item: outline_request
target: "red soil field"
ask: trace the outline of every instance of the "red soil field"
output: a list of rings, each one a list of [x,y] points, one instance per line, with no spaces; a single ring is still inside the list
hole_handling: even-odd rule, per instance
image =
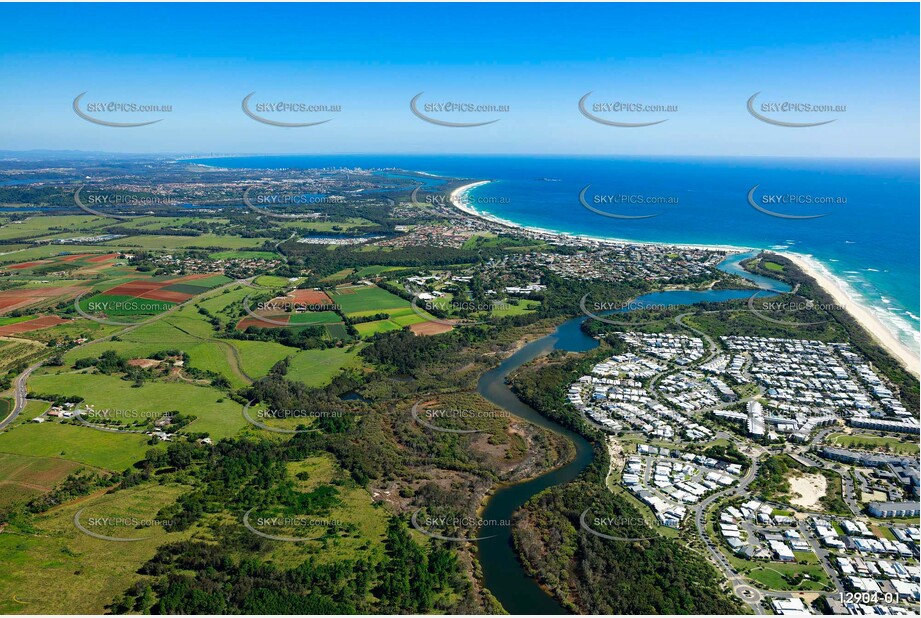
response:
[[[253,326],[260,328],[284,328],[284,326],[267,322],[252,317],[248,317],[239,321],[235,327],[239,330],[246,330],[248,327]],[[287,322],[290,316],[286,315],[272,315],[267,318],[277,322]]]
[[[334,303],[325,292],[306,289],[296,289],[288,295],[287,299],[292,299],[294,303],[301,305],[330,305]]]
[[[37,261],[27,262],[10,265],[6,267],[9,270],[17,270],[30,268],[39,265],[44,264],[49,262],[43,260]]]
[[[103,254],[87,259],[87,262],[94,263],[98,263],[107,261],[112,260],[116,258],[118,254]]]
[[[90,256],[94,256],[94,254],[88,254],[85,253],[81,254],[76,254],[64,256],[57,257],[56,261],[66,262],[70,262],[79,260]]]
[[[177,302],[175,303],[183,302],[193,297],[193,295],[180,292],[157,289],[154,289],[142,292],[137,296],[144,299],[160,301]]]
[[[440,334],[451,331],[453,327],[449,325],[426,321],[419,323],[410,325],[410,330],[416,335],[420,336]]]
[[[153,282],[135,281],[116,286],[103,293],[106,295],[115,296],[119,295],[130,296],[136,296],[163,287],[162,283],[158,282]]]
[[[11,335],[19,333],[24,333],[64,323],[69,321],[56,316],[43,316],[34,319],[4,326],[0,326],[0,335]]]
[[[162,282],[164,286],[172,285],[177,283],[181,283],[189,281],[212,277],[221,274],[218,272],[209,273],[195,274],[187,275]]]
[[[29,289],[18,289],[8,290],[0,292],[0,313],[35,304],[50,299],[66,300],[69,296],[71,299],[86,289],[73,286],[66,286],[62,287],[53,287]]]

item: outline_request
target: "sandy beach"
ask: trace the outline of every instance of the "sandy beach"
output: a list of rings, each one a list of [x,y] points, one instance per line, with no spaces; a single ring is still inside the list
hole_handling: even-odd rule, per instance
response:
[[[901,362],[904,367],[915,376],[921,376],[921,358],[903,343],[897,339],[871,311],[854,300],[840,287],[834,279],[823,272],[820,266],[810,256],[784,251],[772,251],[789,259],[812,278],[845,310],[861,324],[881,346]],[[480,218],[486,221],[514,229],[572,239],[581,239],[601,244],[625,244],[669,246],[678,248],[699,249],[736,253],[756,250],[755,248],[726,245],[699,245],[633,241],[625,239],[600,238],[562,233],[554,230],[524,226],[478,211],[471,207],[464,200],[465,194],[475,188],[488,184],[493,181],[477,181],[454,189],[449,196],[450,202],[461,211],[471,216]]]
[[[840,287],[834,279],[824,274],[820,268],[811,257],[791,252],[782,252],[778,251],[777,254],[790,260],[806,273],[815,279],[822,288],[833,297],[836,303],[844,309],[862,325],[874,338],[877,342],[895,357],[913,374],[917,376],[921,373],[921,359],[904,344],[896,338],[872,312],[855,301]]]

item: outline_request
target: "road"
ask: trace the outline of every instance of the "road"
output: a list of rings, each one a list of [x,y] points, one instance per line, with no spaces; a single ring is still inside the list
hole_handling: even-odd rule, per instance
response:
[[[0,422],[0,431],[5,429],[16,420],[27,404],[27,382],[32,373],[48,360],[44,359],[31,365],[19,375],[15,379],[13,383],[14,406],[9,415]],[[195,297],[176,305],[166,311],[142,323],[134,324],[114,333],[75,346],[68,351],[74,350],[110,339],[115,336],[121,336],[130,332],[143,325],[149,324],[179,310],[183,307],[192,304],[201,298]],[[250,285],[252,277],[247,279],[238,279],[209,291],[208,295],[238,285]]]
[[[705,528],[705,515],[710,506],[716,501],[729,496],[738,496],[745,495],[747,487],[754,481],[758,470],[758,459],[762,453],[754,456],[748,471],[740,480],[737,486],[711,495],[693,507],[695,523],[699,537],[706,548],[712,560],[730,583],[734,592],[745,602],[749,605],[756,614],[763,615],[764,611],[760,603],[762,593],[750,585],[745,580],[726,559],[720,551],[713,543]]]

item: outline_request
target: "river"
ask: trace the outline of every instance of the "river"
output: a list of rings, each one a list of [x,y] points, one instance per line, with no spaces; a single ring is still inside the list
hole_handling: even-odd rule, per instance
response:
[[[569,439],[575,447],[575,457],[566,465],[526,481],[500,487],[488,500],[481,516],[485,523],[478,532],[478,551],[485,585],[509,614],[568,614],[561,604],[547,593],[526,573],[513,548],[511,530],[505,523],[511,521],[512,515],[534,495],[548,488],[572,481],[592,462],[593,448],[586,439],[550,420],[519,400],[506,383],[507,377],[518,368],[540,356],[555,350],[586,352],[598,346],[598,342],[581,331],[581,323],[588,318],[582,316],[565,321],[554,332],[526,345],[481,377],[478,383],[478,391],[483,397],[512,414]],[[640,297],[630,306],[637,308],[646,305],[688,305],[700,302],[716,302],[751,297],[752,290],[677,290],[647,294]],[[740,262],[754,254],[737,254],[726,259],[718,266],[722,271],[746,277],[767,291],[786,292],[791,289],[786,284],[770,278],[751,274],[741,268]]]

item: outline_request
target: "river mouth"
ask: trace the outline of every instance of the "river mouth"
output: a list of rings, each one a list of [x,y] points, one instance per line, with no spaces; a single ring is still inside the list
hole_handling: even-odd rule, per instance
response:
[[[487,500],[481,516],[485,523],[478,532],[477,548],[485,585],[509,614],[563,615],[571,613],[526,573],[513,548],[511,526],[501,524],[512,521],[513,514],[537,493],[554,486],[572,482],[593,460],[593,447],[584,437],[548,419],[520,400],[506,383],[507,377],[524,364],[553,351],[586,352],[598,347],[599,342],[582,331],[581,325],[588,317],[580,316],[565,321],[551,333],[527,344],[482,376],[478,382],[477,391],[481,396],[515,416],[569,439],[575,447],[575,457],[566,465],[525,481],[499,487]],[[751,297],[752,289],[726,289],[722,290],[676,290],[646,294],[635,299],[630,306],[637,308],[650,305],[682,306],[702,302],[716,302]],[[731,255],[719,265],[720,270],[742,276],[766,291],[778,293],[791,290],[784,282],[746,272],[740,265],[741,261],[753,257],[756,253]]]

